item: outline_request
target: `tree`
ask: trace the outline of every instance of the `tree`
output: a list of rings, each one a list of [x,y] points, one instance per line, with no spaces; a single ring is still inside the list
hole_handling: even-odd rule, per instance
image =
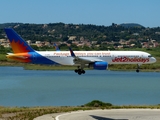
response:
[[[59,45],[60,50],[68,50],[68,46],[66,44],[63,44]]]
[[[68,41],[69,38],[68,37],[64,37],[63,40],[64,41]]]
[[[0,54],[6,54],[6,50],[4,46],[0,45]]]
[[[112,104],[110,103],[106,103],[98,100],[94,100],[86,104],[85,105],[85,106],[92,107],[103,107],[112,106]]]
[[[31,46],[34,50],[38,51],[39,49],[37,45],[31,45]]]

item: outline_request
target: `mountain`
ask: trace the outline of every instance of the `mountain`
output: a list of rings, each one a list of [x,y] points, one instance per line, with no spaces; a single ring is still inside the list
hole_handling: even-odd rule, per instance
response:
[[[136,23],[123,23],[119,25],[122,26],[126,28],[136,27],[140,28],[144,28],[145,27],[141,25]]]
[[[90,41],[94,41],[103,42],[103,41],[112,42],[110,41],[118,42],[122,39],[127,41],[127,40],[131,39],[142,40],[151,39],[155,40],[159,42],[160,40],[160,27],[154,28],[146,28],[139,24],[133,23],[125,23],[117,25],[118,24],[113,23],[109,26],[101,26],[89,24],[71,24],[59,23],[39,24],[19,23],[3,23],[5,24],[0,24],[0,39],[5,39],[6,35],[4,31],[4,28],[8,28],[8,27],[12,28],[26,40],[32,40],[32,42],[39,41],[44,41],[53,42],[60,41],[71,42],[70,38],[74,37],[76,41],[84,41],[82,40]],[[134,33],[139,34],[138,36],[135,36]]]

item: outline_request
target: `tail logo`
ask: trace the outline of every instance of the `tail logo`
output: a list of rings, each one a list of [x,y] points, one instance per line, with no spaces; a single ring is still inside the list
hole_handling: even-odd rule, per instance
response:
[[[28,47],[23,44],[25,43],[20,43],[20,40],[17,41],[13,40],[10,42],[10,44],[12,48],[14,53],[21,53],[28,52],[30,51],[26,48]]]
[[[5,31],[10,42],[10,44],[12,48],[14,53],[21,53],[30,52],[34,52],[34,50],[20,37],[13,29],[9,28],[5,28]]]

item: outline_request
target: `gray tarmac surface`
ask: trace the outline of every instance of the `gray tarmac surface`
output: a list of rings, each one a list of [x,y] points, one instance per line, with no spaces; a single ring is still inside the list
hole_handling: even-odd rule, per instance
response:
[[[65,113],[57,114],[50,114],[38,117],[33,120],[160,120],[160,109],[112,109],[110,110],[95,110],[81,111]]]

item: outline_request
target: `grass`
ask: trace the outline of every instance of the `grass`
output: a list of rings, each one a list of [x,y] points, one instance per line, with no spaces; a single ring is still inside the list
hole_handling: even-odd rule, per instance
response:
[[[59,107],[0,107],[0,117],[1,119],[10,120],[32,120],[37,117],[40,116],[47,114],[58,113],[68,112],[73,111],[83,110],[83,111],[87,110],[102,109],[160,109],[160,105],[146,105],[142,106],[140,105],[132,106],[134,105],[122,106],[117,106],[111,105],[113,106],[101,106],[97,107],[91,106],[92,107],[83,106],[71,107],[67,106]]]
[[[46,65],[32,64],[22,63],[11,61],[0,61],[0,66],[10,66],[23,67],[24,69],[31,70],[75,70],[76,68],[76,66],[72,66],[56,65]],[[130,71],[135,71],[137,67],[137,65],[134,65],[130,64],[132,65],[125,64],[127,65],[117,64],[115,65],[109,65],[108,68],[110,70],[114,70],[127,71],[125,70]],[[159,61],[156,63],[152,64],[148,64],[140,66],[140,70],[143,71],[160,71],[160,63]],[[85,70],[89,69],[93,69],[91,68],[87,68],[86,66]]]
[[[72,111],[83,110],[90,110],[94,108],[88,107],[69,107],[65,106],[67,107],[19,107],[21,108],[15,107],[1,107],[0,110],[0,118],[14,120],[32,120],[37,117],[45,114],[55,113],[59,113]]]
[[[75,70],[76,68],[76,66],[70,66],[54,65],[47,65],[31,64],[22,63],[12,62],[0,61],[0,66],[5,66],[22,67],[27,70]],[[137,65],[133,65],[123,64],[124,65],[118,64],[120,65],[109,65],[108,68],[110,70],[117,71],[121,70],[119,71],[135,71],[137,67]],[[153,64],[149,64],[140,66],[141,71],[160,71],[160,65],[159,63],[155,63]],[[91,69],[93,68],[87,68],[86,66],[85,70]]]
[[[7,59],[5,54],[0,54],[0,61],[7,61]]]

